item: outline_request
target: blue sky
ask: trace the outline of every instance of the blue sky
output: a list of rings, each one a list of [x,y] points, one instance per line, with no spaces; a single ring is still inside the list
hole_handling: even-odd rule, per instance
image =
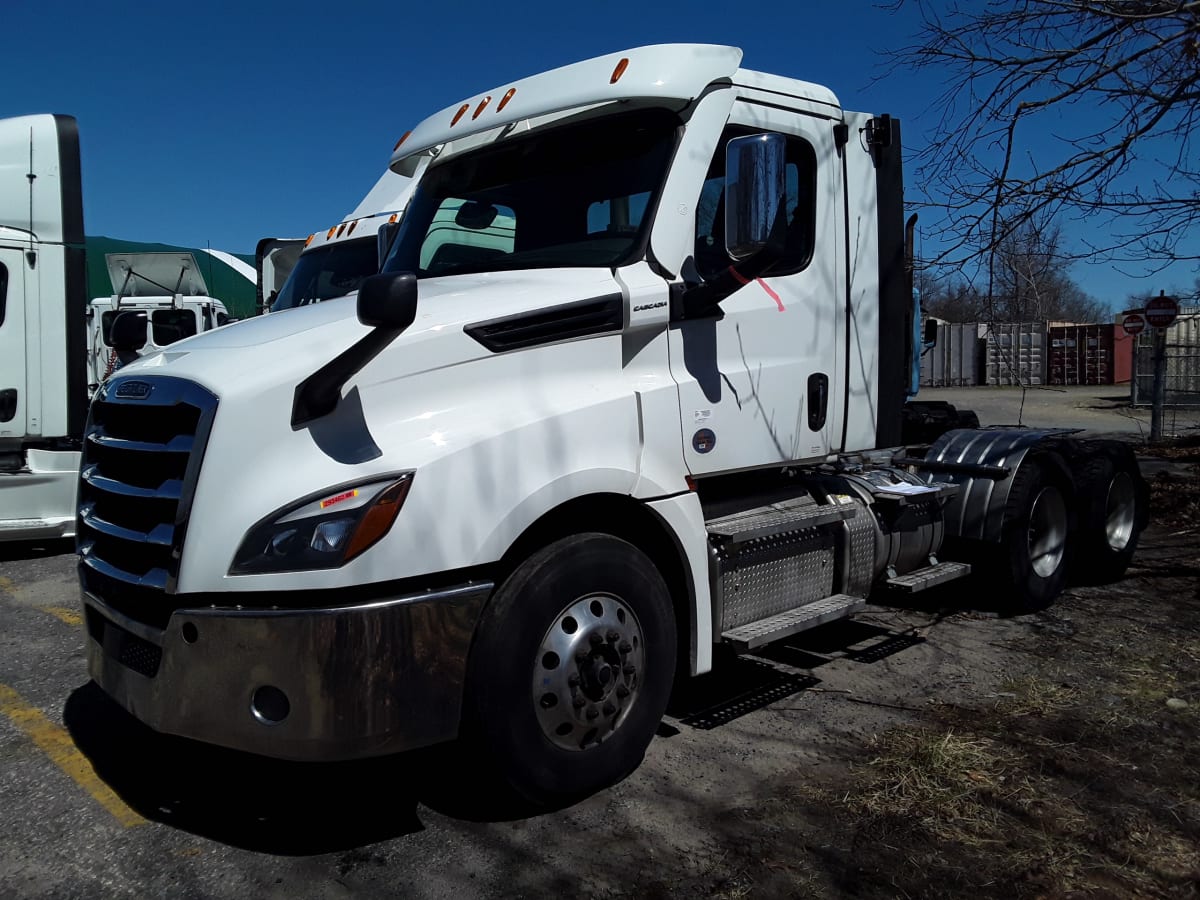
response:
[[[71,0],[51,6],[28,0],[0,0],[6,37],[4,86],[0,91],[0,117],[47,111],[78,117],[82,139],[86,231],[92,234],[251,253],[260,236],[302,236],[342,219],[382,173],[397,137],[429,113],[502,82],[591,56],[648,43],[691,41],[734,44],[744,49],[744,66],[827,84],[847,108],[898,115],[904,120],[906,146],[917,146],[939,85],[929,75],[881,78],[880,50],[906,43],[919,24],[910,10],[892,11],[867,2],[701,3],[692,2],[486,3],[464,0],[450,3],[246,2],[173,3]],[[1086,291],[1119,309],[1132,291],[1190,286],[1196,275],[1182,266],[1148,280],[1131,278],[1110,266],[1079,264],[1071,272]],[[923,212],[924,242],[935,241],[935,214]]]

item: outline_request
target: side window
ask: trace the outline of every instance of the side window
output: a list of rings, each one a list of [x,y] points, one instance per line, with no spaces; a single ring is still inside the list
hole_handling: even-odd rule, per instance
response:
[[[0,326],[3,326],[6,315],[7,294],[8,284],[8,269],[2,264],[0,264]]]
[[[152,334],[154,344],[161,347],[169,345],[197,333],[196,313],[189,309],[162,309],[151,312]]]
[[[425,236],[420,255],[420,268],[423,273],[430,276],[468,270],[484,265],[496,258],[514,253],[516,226],[516,215],[513,209],[503,205],[448,198],[441,203]]]
[[[805,268],[811,259],[814,247],[816,214],[816,156],[812,146],[801,138],[786,135],[787,141],[785,173],[789,224],[794,225],[784,257],[765,274],[776,276],[792,274]],[[696,212],[695,262],[700,275],[707,280],[732,263],[725,250],[724,219],[724,194],[725,148],[730,139],[758,133],[755,129],[743,126],[728,126],[722,136],[701,190]]]

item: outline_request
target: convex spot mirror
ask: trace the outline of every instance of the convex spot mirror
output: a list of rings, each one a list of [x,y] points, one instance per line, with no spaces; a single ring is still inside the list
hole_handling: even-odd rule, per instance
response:
[[[140,350],[146,345],[148,330],[148,320],[146,311],[127,311],[119,314],[113,322],[110,334],[110,344],[116,351],[135,352]]]
[[[735,260],[746,259],[763,249],[769,241],[780,207],[786,197],[785,169],[786,165],[786,140],[781,134],[766,133],[731,139],[727,144],[725,183],[725,231],[727,252]]]
[[[415,321],[417,305],[417,278],[413,272],[379,274],[366,278],[359,287],[357,298],[357,312],[359,321],[364,325],[391,331],[403,331]]]

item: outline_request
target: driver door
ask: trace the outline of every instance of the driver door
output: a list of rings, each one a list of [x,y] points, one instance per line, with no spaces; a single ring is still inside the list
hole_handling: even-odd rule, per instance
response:
[[[685,460],[692,475],[704,475],[820,458],[840,448],[844,405],[834,401],[844,390],[845,345],[844,236],[840,161],[834,137],[834,121],[738,100],[711,164],[697,205],[695,263],[699,276],[708,279],[734,262],[725,251],[724,228],[725,146],[730,138],[773,131],[786,137],[786,180],[789,221],[799,217],[784,257],[764,277],[750,281],[722,302],[718,315],[675,323],[670,332],[670,366],[679,388]]]

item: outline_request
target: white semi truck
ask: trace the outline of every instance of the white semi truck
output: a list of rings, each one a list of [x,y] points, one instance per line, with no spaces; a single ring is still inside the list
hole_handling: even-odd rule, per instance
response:
[[[901,424],[915,341],[903,215],[900,127],[893,118],[846,111],[826,87],[742,68],[736,47],[665,44],[603,56],[493,88],[428,117],[397,147],[391,166],[401,174],[428,160],[382,268],[357,293],[198,337],[124,369],[103,386],[90,411],[80,485],[79,553],[90,674],[105,691],[154,729],[283,759],[326,760],[384,754],[462,737],[494,775],[539,802],[575,797],[620,779],[641,761],[676,680],[710,671],[718,644],[747,651],[858,610],[875,591],[914,592],[983,570],[1013,609],[1044,607],[1063,589],[1071,559],[1086,558],[1091,576],[1116,578],[1130,561],[1145,519],[1145,485],[1130,454],[1049,431],[957,429],[923,446],[902,446]],[[511,219],[511,239],[502,247],[435,235],[450,209],[459,229],[481,231]]]

